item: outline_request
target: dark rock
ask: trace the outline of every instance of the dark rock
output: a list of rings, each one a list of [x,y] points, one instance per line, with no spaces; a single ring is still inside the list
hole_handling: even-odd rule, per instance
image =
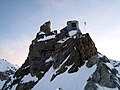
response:
[[[51,27],[50,29],[51,22],[49,21],[45,23],[41,26],[40,27],[40,31],[47,33],[50,33],[51,31]]]
[[[90,81],[89,81],[85,87],[84,90],[97,90],[97,88],[96,84]]]
[[[105,56],[102,57],[98,59],[101,59],[97,61],[99,61],[97,64],[97,68],[90,78],[89,77],[88,82],[86,86],[85,85],[86,90],[90,90],[86,88],[88,88],[95,87],[93,88],[97,87],[93,85],[97,84],[96,83],[100,85],[101,86],[110,88],[114,88],[118,87],[119,89],[120,86],[119,85],[120,81],[118,78],[119,81],[115,80],[119,77],[116,77],[117,72],[116,71],[115,69],[111,69],[107,66],[105,62],[106,62],[106,60]],[[89,83],[91,82],[95,84],[93,84]]]
[[[21,83],[17,86],[16,90],[31,90],[32,87],[33,89],[33,87],[36,83],[32,81],[25,83]]]

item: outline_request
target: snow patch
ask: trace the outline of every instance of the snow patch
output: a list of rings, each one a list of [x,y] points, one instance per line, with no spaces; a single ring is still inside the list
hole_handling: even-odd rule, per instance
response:
[[[29,64],[28,66],[23,69],[26,69],[30,67],[30,66]]]
[[[100,53],[98,53],[98,58],[104,57],[104,55]]]
[[[114,66],[110,63],[106,63],[106,64],[110,69],[114,69]]]
[[[47,62],[52,61],[52,57],[51,57],[44,62]]]
[[[43,41],[44,41],[55,38],[55,35],[52,35],[48,36],[44,36],[44,38],[40,38],[38,41],[38,42]]]
[[[71,30],[73,31],[69,31],[69,36],[73,36],[77,34],[78,30]]]
[[[67,61],[71,54],[69,55],[68,55],[66,59],[64,61],[60,66],[60,67]]]
[[[38,79],[36,76],[32,77],[31,74],[27,74],[29,75],[26,75],[23,77],[22,82],[26,83],[25,82],[33,81],[37,81]]]
[[[46,33],[43,32],[39,32],[39,35],[44,34]]]

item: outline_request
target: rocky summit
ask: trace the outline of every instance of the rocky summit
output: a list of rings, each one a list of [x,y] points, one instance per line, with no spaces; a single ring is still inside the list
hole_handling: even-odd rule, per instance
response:
[[[27,59],[26,59],[24,64],[19,68],[11,79],[7,80],[2,89],[3,90],[55,90],[105,90],[120,90],[120,73],[118,69],[119,67],[120,69],[120,63],[113,61],[110,60],[105,56],[98,52],[94,42],[93,41],[90,36],[89,33],[83,34],[79,28],[79,24],[78,21],[73,20],[75,21],[69,21],[67,22],[67,26],[60,30],[60,33],[57,33],[57,30],[53,31],[51,31],[50,24],[51,26],[51,22],[49,21],[40,26],[40,30],[37,34],[35,38],[32,42],[29,48],[29,53]]]

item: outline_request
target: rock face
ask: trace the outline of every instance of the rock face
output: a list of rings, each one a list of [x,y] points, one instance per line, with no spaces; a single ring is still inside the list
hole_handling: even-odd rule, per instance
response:
[[[119,74],[115,67],[111,65],[109,60],[104,56],[104,57],[99,58],[97,65],[97,69],[95,71],[91,76],[90,78],[89,76],[88,82],[85,87],[85,90],[96,90],[97,88],[97,84],[99,84],[101,86],[112,88],[118,88],[120,90],[120,79],[117,74]]]
[[[40,27],[40,31],[44,32],[45,33],[50,33],[51,31],[51,27],[50,29],[51,22],[49,21],[45,23]]]
[[[52,68],[56,71],[55,72],[52,76],[50,81],[53,81],[58,75],[62,74],[67,71],[69,74],[74,73],[76,73],[85,63],[87,67],[90,68],[96,64],[97,66],[97,68],[90,78],[89,78],[85,87],[85,90],[95,90],[98,88],[97,87],[96,83],[102,86],[108,87],[110,88],[114,88],[118,87],[120,90],[120,79],[116,76],[118,73],[115,68],[114,70],[113,70],[109,68],[106,64],[111,62],[104,56],[105,57],[99,57],[97,49],[89,34],[88,33],[84,34],[80,33],[82,32],[78,30],[67,30],[67,27],[63,28],[59,34],[57,34],[53,32],[51,32],[50,26],[50,22],[51,21],[47,22],[40,27],[40,32],[38,33],[37,34],[35,39],[33,40],[31,46],[30,44],[29,52],[28,56],[25,62],[21,67],[15,74],[13,77],[13,79],[8,80],[5,84],[3,88],[3,90],[9,90],[7,89],[18,90],[29,90],[33,88],[44,76],[50,69],[51,68]],[[26,81],[26,78],[29,77],[29,80]],[[118,82],[114,80],[118,79]]]

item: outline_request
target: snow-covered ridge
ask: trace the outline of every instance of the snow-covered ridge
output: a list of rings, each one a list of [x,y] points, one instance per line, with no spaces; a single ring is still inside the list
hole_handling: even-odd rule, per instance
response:
[[[15,71],[19,68],[16,67],[12,64],[6,60],[2,59],[0,59],[0,71],[3,72],[10,70]]]
[[[9,78],[15,73],[15,70],[16,72],[18,68],[19,67],[12,64],[6,60],[4,59],[0,59],[0,90],[1,90],[4,84],[8,79]]]

